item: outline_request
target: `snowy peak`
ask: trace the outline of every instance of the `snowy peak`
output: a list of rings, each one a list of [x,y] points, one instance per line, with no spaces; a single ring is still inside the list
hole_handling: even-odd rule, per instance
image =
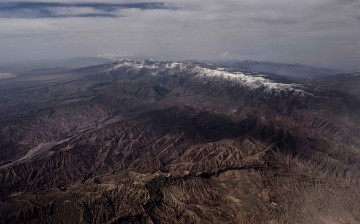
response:
[[[198,77],[208,79],[208,78],[217,79],[221,79],[233,84],[234,85],[241,85],[251,90],[262,89],[267,92],[278,93],[282,91],[292,91],[301,94],[306,94],[306,93],[299,84],[291,84],[276,82],[273,80],[269,79],[264,75],[256,73],[251,73],[233,72],[227,71],[223,68],[213,69],[198,67],[196,69],[198,72]]]
[[[150,59],[143,60],[119,59],[107,68],[107,72],[126,71],[130,71],[145,72],[146,74],[158,76],[173,75],[190,76],[192,79],[204,84],[211,82],[217,85],[232,86],[236,86],[240,88],[245,88],[249,90],[261,90],[265,92],[277,95],[282,93],[287,92],[299,95],[308,95],[303,86],[299,84],[291,83],[286,83],[273,79],[267,75],[256,72],[246,72],[234,71],[211,65],[193,62],[179,62],[159,61]]]
[[[139,69],[161,69],[176,68],[180,67],[184,65],[183,63],[175,62],[165,62],[157,61],[152,59],[142,60],[141,60],[121,59],[118,59],[114,64],[113,62],[113,67],[109,69],[115,70],[120,68]]]

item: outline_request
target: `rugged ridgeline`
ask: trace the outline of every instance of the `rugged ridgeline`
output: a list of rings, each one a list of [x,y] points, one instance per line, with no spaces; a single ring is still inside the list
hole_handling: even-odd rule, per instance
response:
[[[0,222],[7,223],[360,223],[360,140],[359,136],[360,108],[359,100],[343,92],[312,84],[295,84],[278,77],[249,71],[243,72],[223,69],[207,64],[127,60],[120,60],[113,63],[65,72],[21,74],[12,79],[0,80]]]

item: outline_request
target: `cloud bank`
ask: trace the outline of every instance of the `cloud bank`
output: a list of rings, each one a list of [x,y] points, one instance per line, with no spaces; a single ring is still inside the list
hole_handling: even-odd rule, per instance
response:
[[[0,18],[52,18],[75,17],[122,17],[119,13],[122,9],[134,9],[147,10],[162,9],[175,10],[176,8],[161,2],[116,3],[90,2],[80,2],[76,3],[64,2],[2,2],[0,5]]]
[[[275,0],[271,1],[257,0],[204,0],[194,1],[186,0],[144,1],[113,1],[109,0],[69,1],[64,0],[50,1],[5,1],[0,2],[0,61],[57,58],[77,56],[92,56],[104,53],[110,53],[122,55],[143,55],[163,59],[224,59],[255,60],[298,63],[342,69],[355,69],[360,67],[360,2],[356,0],[304,0],[300,2],[292,0]]]

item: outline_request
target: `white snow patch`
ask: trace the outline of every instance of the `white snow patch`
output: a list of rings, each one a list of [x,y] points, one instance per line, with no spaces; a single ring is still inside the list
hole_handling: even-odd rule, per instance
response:
[[[172,63],[167,63],[166,66],[168,68],[174,68],[179,67],[183,64],[182,63],[174,62],[170,62]]]
[[[153,71],[152,75],[157,73],[164,70],[169,69],[181,68],[183,67],[183,63],[175,62],[160,62],[153,60],[147,60],[147,62],[151,62],[150,63],[146,63],[146,61],[137,60],[119,60],[116,65],[115,65],[108,70],[109,71],[118,69],[124,67],[131,69],[135,69],[139,70],[145,68],[145,69],[158,70],[154,73]]]
[[[196,69],[198,73],[197,78],[218,78],[233,83],[233,85],[240,85],[245,86],[251,89],[257,89],[262,88],[266,91],[276,92],[293,90],[292,91],[303,94],[306,92],[300,88],[300,85],[296,84],[275,83],[273,80],[267,79],[260,75],[255,76],[253,75],[246,75],[240,72],[229,72],[222,68],[215,70],[207,68],[199,67],[199,65]]]
[[[134,69],[139,70],[144,68],[150,70],[149,73],[152,77],[158,75],[162,72],[169,70],[169,74],[180,73],[185,69],[189,72],[193,74],[195,78],[199,79],[204,82],[211,81],[215,79],[221,82],[225,82],[231,85],[239,85],[253,90],[258,89],[262,89],[266,92],[271,92],[277,94],[281,92],[286,91],[302,94],[310,94],[303,90],[299,84],[293,84],[279,83],[270,79],[266,78],[264,75],[258,74],[247,73],[245,74],[241,72],[231,72],[224,68],[220,68],[214,69],[203,67],[199,65],[190,64],[178,62],[161,62],[157,61],[130,60],[124,59],[119,61],[108,70],[115,70],[120,68],[125,67],[129,69]]]

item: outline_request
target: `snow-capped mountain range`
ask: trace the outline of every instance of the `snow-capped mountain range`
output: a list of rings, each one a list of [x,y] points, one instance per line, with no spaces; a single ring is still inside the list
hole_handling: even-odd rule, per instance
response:
[[[284,81],[276,77],[272,77],[271,75],[263,73],[255,72],[232,70],[207,64],[191,62],[167,62],[148,59],[148,60],[118,59],[113,63],[108,64],[104,70],[108,74],[113,74],[122,71],[145,72],[149,75],[155,76],[168,75],[178,75],[190,77],[194,80],[203,83],[223,84],[229,86],[235,86],[248,89],[249,90],[262,90],[274,94],[279,94],[283,92],[292,93],[298,95],[306,95],[310,94],[304,89],[306,89],[302,84],[292,83],[288,81]]]

